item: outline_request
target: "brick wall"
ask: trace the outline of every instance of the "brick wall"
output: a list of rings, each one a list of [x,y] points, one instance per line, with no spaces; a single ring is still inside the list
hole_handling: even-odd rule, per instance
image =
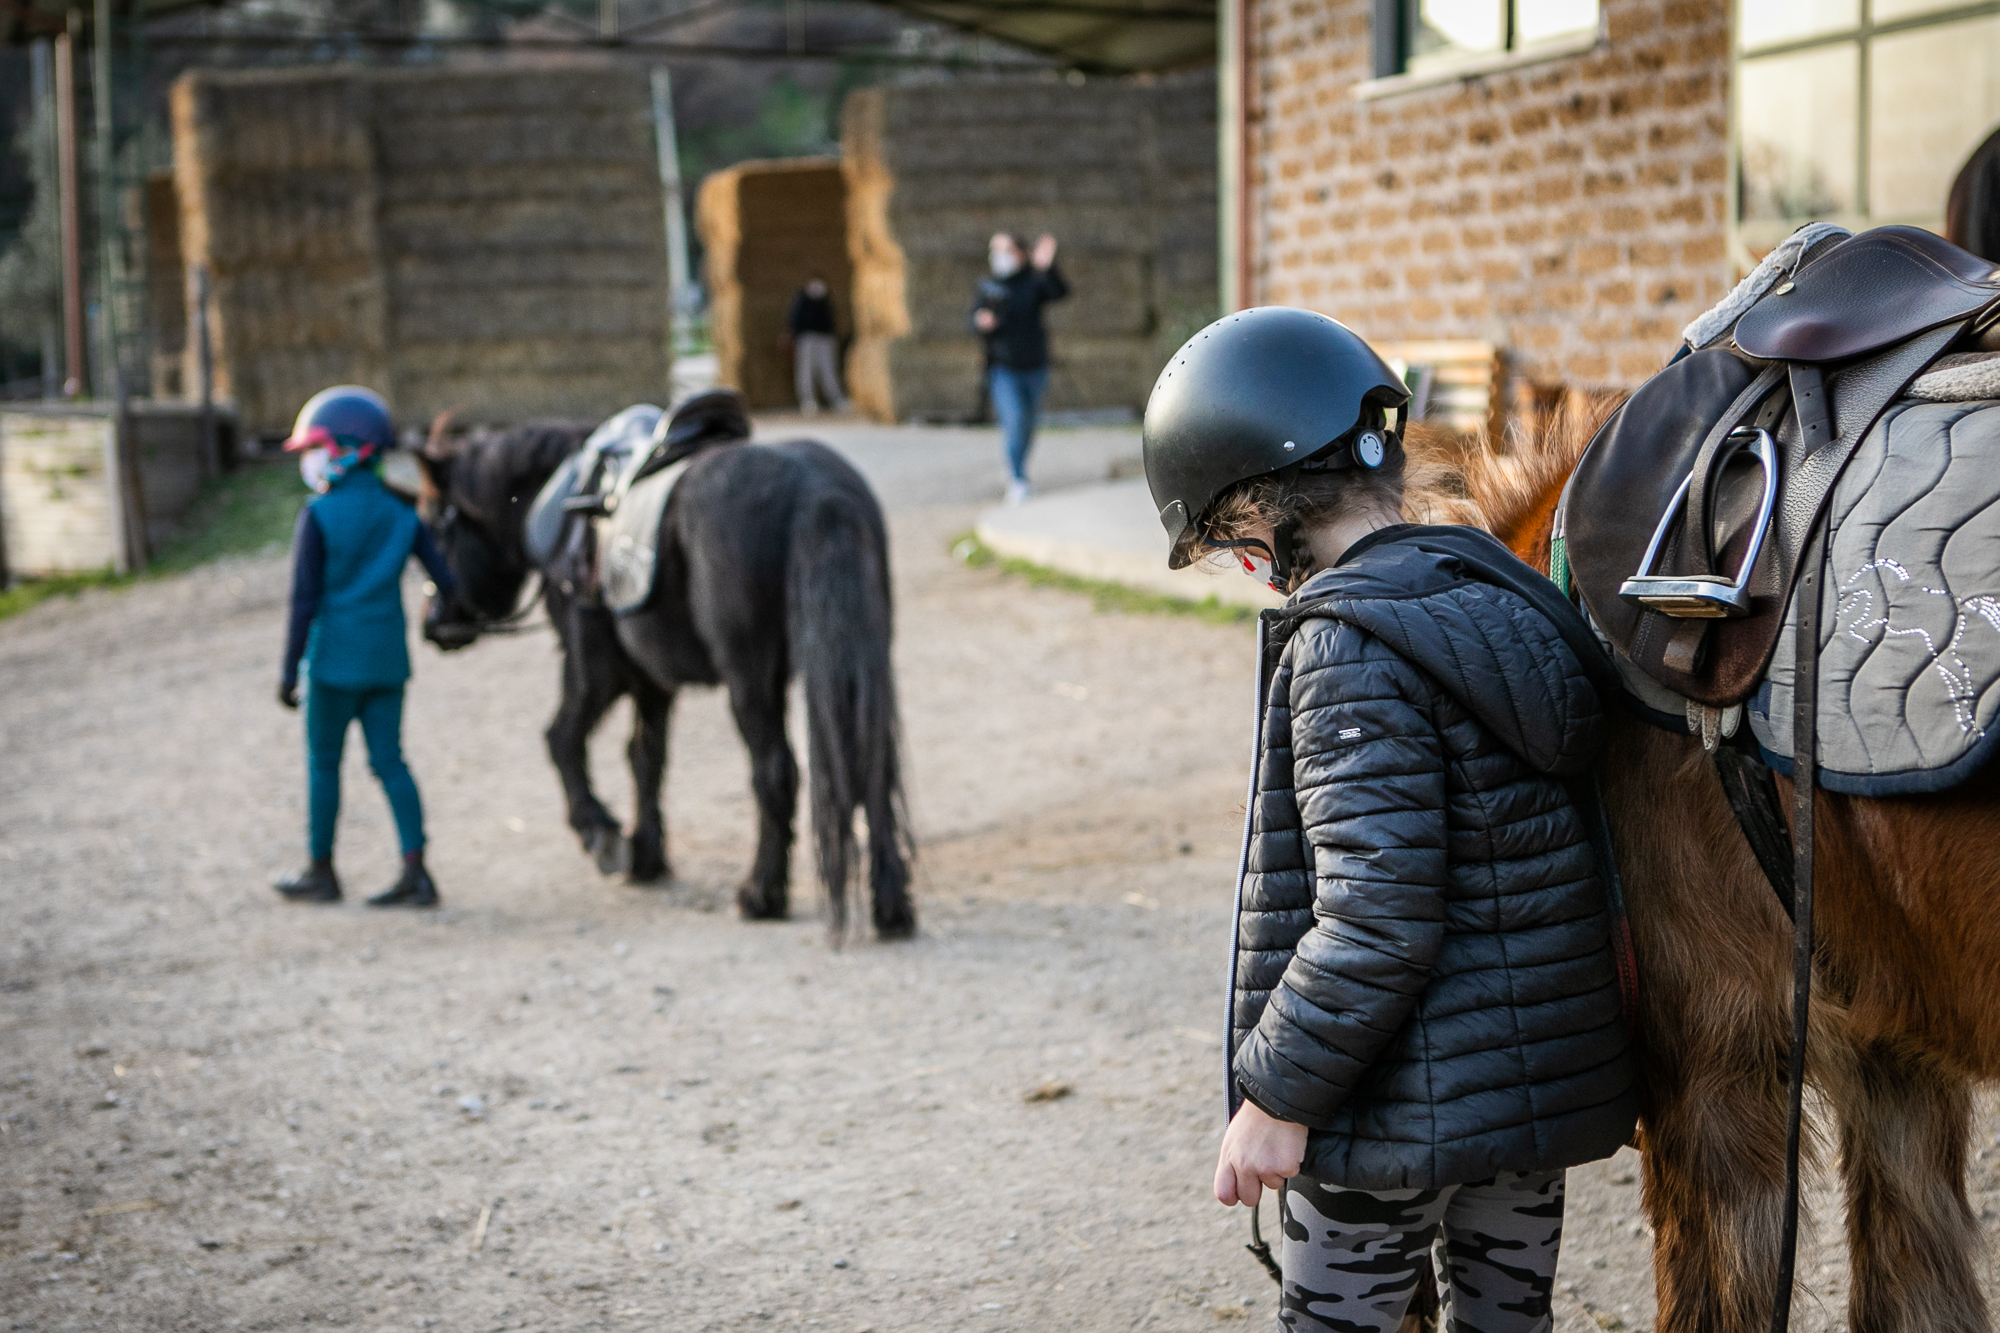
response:
[[[1371,339],[1485,338],[1505,348],[1510,373],[1536,384],[1593,389],[1635,387],[1673,352],[1682,326],[1722,297],[1732,276],[1727,254],[1729,0],[1604,0],[1606,39],[1593,52],[1361,101],[1351,93],[1371,72],[1371,0],[1244,0],[1251,5],[1250,149],[1250,303],[1296,304],[1327,312]]]

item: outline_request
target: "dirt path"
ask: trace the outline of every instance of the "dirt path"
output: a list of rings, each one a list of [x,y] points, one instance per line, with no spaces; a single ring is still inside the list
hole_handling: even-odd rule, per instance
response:
[[[447,908],[428,918],[285,906],[261,886],[297,858],[303,799],[297,720],[270,701],[282,620],[283,561],[241,560],[128,592],[48,605],[0,630],[0,906],[11,923],[0,958],[0,1306],[16,1329],[423,1328],[1199,1329],[1271,1317],[1272,1287],[1241,1247],[1243,1219],[1206,1196],[1219,1120],[1219,1039],[1227,902],[1245,773],[1247,630],[1172,618],[1097,615],[1087,601],[956,566],[945,552],[993,484],[991,439],[978,432],[839,432],[893,509],[899,588],[899,659],[920,867],[920,939],[830,952],[803,874],[795,923],[749,927],[728,906],[751,849],[746,763],[716,694],[684,696],[674,722],[667,815],[677,882],[647,891],[598,878],[569,835],[539,737],[557,685],[548,634],[493,641],[449,659],[421,649],[407,730]],[[1631,1155],[1574,1173],[1559,1328],[1650,1327],[1650,1278]],[[340,861],[352,893],[392,876],[393,838],[377,791],[353,753]],[[1101,477],[1131,438],[1083,431],[1045,444],[1043,482]],[[619,716],[599,741],[599,779],[614,808],[629,808]],[[1838,1327],[1837,1301],[1802,1326]]]

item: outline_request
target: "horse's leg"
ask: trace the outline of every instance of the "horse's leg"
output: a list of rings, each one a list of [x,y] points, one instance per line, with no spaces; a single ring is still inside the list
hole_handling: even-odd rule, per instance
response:
[[[740,909],[747,919],[782,919],[787,915],[789,866],[798,788],[798,769],[786,732],[785,676],[781,666],[774,662],[736,664],[725,670],[733,717],[751,758],[753,790],[759,811],[758,845],[754,865],[738,896]]]
[[[1768,1324],[1779,1265],[1786,1107],[1783,1069],[1789,1037],[1790,928],[1728,811],[1718,781],[1698,745],[1620,717],[1610,750],[1620,758],[1605,768],[1606,791],[1641,976],[1640,1054],[1644,1145],[1644,1200],[1656,1232],[1655,1267],[1659,1333],[1756,1333]]]
[[[557,713],[544,735],[564,790],[570,824],[603,873],[615,873],[623,857],[624,843],[619,822],[597,797],[589,784],[587,739],[627,685],[619,668],[619,650],[608,618],[578,609],[572,614],[564,640],[563,697]]]
[[[642,680],[631,688],[635,711],[634,728],[626,749],[635,784],[636,815],[630,850],[630,879],[641,884],[672,878],[667,852],[662,805],[662,790],[668,749],[668,728],[674,694]]]
[[[1856,1046],[1828,1089],[1840,1110],[1840,1166],[1846,1194],[1851,1275],[1849,1329],[1854,1333],[1985,1333],[1991,1326],[1973,1263],[1982,1239],[1964,1187],[1973,1111],[1969,1082],[1918,1054],[1885,1040]]]

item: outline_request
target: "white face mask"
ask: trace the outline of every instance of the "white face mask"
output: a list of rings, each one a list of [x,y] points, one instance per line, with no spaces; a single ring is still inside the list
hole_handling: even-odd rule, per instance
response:
[[[332,449],[322,446],[308,449],[300,455],[300,470],[302,478],[309,489],[322,494],[331,489],[330,466],[332,459]]]
[[[989,261],[992,273],[997,277],[1003,279],[1010,277],[1021,269],[1021,261],[1020,256],[1011,249],[994,248],[990,253]]]
[[[1261,553],[1252,551],[1246,548],[1239,548],[1236,553],[1240,560],[1245,573],[1257,582],[1276,589],[1275,578],[1272,562]]]

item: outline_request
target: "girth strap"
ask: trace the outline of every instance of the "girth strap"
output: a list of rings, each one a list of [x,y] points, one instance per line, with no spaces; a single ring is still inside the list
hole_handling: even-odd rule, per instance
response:
[[[1824,532],[1815,528],[1801,555],[1802,564],[1796,584],[1797,629],[1792,727],[1794,756],[1793,1017],[1789,1065],[1785,1196],[1778,1283],[1774,1294],[1773,1333],[1787,1333],[1795,1270],[1800,1178],[1799,1157],[1814,948],[1814,876],[1817,721],[1817,669]]]

